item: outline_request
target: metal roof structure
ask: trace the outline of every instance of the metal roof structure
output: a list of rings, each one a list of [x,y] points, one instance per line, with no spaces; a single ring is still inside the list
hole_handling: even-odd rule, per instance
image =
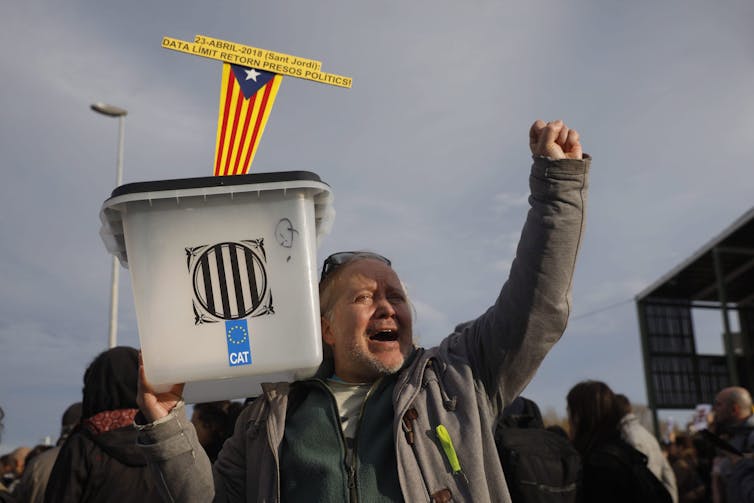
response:
[[[749,211],[740,217],[721,233],[684,261],[663,276],[636,296],[637,301],[653,298],[688,301],[695,303],[700,302],[721,303],[717,267],[722,273],[724,292],[724,302],[740,304],[754,304],[754,206]]]

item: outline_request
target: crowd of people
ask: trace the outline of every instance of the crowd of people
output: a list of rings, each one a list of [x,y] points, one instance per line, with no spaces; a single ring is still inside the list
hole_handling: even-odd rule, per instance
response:
[[[731,443],[740,455],[734,459],[718,447],[708,465],[687,445],[673,454],[663,449],[632,413],[630,403],[599,380],[577,383],[567,395],[568,429],[546,428],[537,421],[522,418],[537,408],[520,396],[550,349],[563,336],[570,312],[573,274],[584,229],[590,157],[583,153],[579,134],[561,121],[537,121],[530,127],[529,144],[534,162],[530,172],[530,206],[510,272],[492,306],[475,319],[461,324],[437,346],[425,349],[414,345],[412,312],[409,298],[389,259],[371,252],[339,252],[326,258],[318,285],[324,360],[314,377],[290,383],[264,384],[262,394],[244,405],[228,402],[197,405],[189,421],[181,382],[162,392],[151,387],[135,348],[116,347],[102,353],[86,368],[80,414],[73,427],[61,434],[60,447],[20,461],[14,457],[2,498],[22,495],[25,474],[42,455],[55,457],[42,489],[36,489],[36,501],[167,501],[276,502],[322,501],[493,502],[561,501],[610,502],[748,501],[750,437],[741,430],[751,422],[751,397],[738,387],[722,390],[715,404],[714,439]],[[702,466],[711,468],[706,479]]]
[[[550,466],[549,481],[562,477],[576,482],[573,490],[547,501],[620,502],[651,501],[681,503],[754,503],[754,416],[751,396],[746,389],[738,387],[725,388],[718,393],[705,434],[700,433],[698,425],[689,422],[683,430],[668,432],[668,440],[660,441],[642,424],[624,395],[614,393],[605,382],[591,380],[577,383],[567,394],[567,427],[545,424],[536,402],[520,396],[505,409],[497,429],[521,428],[540,431],[563,438],[576,454],[577,462],[570,461],[572,474],[564,474]],[[99,355],[85,372],[84,402],[74,403],[65,410],[61,419],[61,432],[56,444],[17,448],[1,457],[0,502],[137,501],[164,501],[137,446],[136,406],[137,350],[118,346]],[[245,403],[227,400],[194,405],[191,419],[200,445],[213,465],[225,442],[231,437],[240,411],[251,402],[251,397]],[[653,500],[647,498],[636,471],[636,466],[645,468],[662,489]],[[495,436],[509,489],[517,486],[507,469],[501,440]],[[541,501],[522,494],[515,501]],[[555,456],[574,455],[560,447]],[[734,447],[730,451],[717,442],[724,442]],[[711,434],[720,439],[712,442]]]
[[[560,499],[556,501],[613,502],[662,501],[677,503],[754,503],[754,419],[751,394],[743,387],[727,387],[717,394],[713,410],[703,427],[692,420],[682,429],[669,431],[666,440],[661,441],[642,424],[625,395],[615,394],[605,382],[590,380],[576,384],[567,395],[567,430],[559,425],[545,425],[535,402],[521,397],[508,407],[500,429],[510,428],[510,417],[515,418],[516,426],[555,432],[568,440],[579,456],[578,490],[572,491],[573,499]],[[558,455],[546,461],[559,458],[561,466],[572,464],[568,458],[570,452],[558,444]],[[558,473],[563,482],[571,480],[568,473]],[[548,468],[551,474],[557,471],[550,462]],[[541,501],[530,497],[520,501]],[[515,480],[509,480],[509,487],[514,486]],[[566,484],[560,483],[561,493]],[[527,441],[537,438],[529,435]]]

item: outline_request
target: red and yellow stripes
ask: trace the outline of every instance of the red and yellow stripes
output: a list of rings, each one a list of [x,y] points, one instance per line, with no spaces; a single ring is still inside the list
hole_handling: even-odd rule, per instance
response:
[[[263,86],[248,98],[244,96],[236,75],[232,70],[230,64],[224,62],[223,67],[218,119],[215,159],[214,175],[219,176],[245,174],[249,172],[272,107],[282,80],[282,75],[276,74]]]

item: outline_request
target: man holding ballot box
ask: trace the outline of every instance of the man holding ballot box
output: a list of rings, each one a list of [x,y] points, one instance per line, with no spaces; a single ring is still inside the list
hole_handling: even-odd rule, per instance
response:
[[[375,502],[402,501],[511,501],[493,437],[494,427],[505,406],[521,393],[554,343],[563,335],[570,312],[572,277],[582,236],[590,157],[583,155],[578,133],[560,121],[537,121],[530,128],[530,146],[534,160],[530,176],[530,207],[507,282],[492,306],[480,317],[457,328],[436,347],[425,349],[413,346],[411,312],[406,294],[389,260],[373,253],[349,252],[331,255],[324,263],[320,285],[321,325],[326,357],[316,377],[305,381],[264,385],[264,394],[245,409],[212,467],[200,446],[181,399],[183,385],[176,385],[167,393],[155,393],[141,371],[139,403],[143,416],[138,440],[168,501],[246,501],[250,502],[349,501]]]

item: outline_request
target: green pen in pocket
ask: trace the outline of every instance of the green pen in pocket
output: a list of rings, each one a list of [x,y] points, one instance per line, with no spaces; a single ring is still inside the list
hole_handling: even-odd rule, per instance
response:
[[[441,424],[436,427],[436,434],[447,459],[454,474],[462,473],[461,465],[456,452],[454,448],[453,443],[448,431],[444,425]]]

